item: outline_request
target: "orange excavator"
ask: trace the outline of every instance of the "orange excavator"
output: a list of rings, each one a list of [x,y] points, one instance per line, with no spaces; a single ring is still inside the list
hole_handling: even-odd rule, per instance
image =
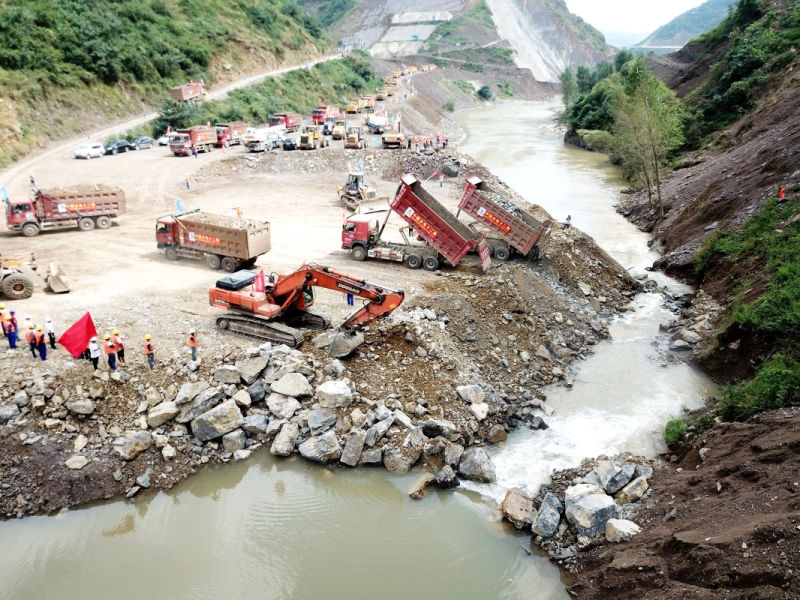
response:
[[[325,316],[310,310],[314,302],[314,287],[322,287],[366,299],[364,305],[340,326],[338,332],[326,343],[329,353],[337,357],[345,356],[363,342],[363,335],[357,332],[358,328],[387,316],[401,304],[404,298],[404,292],[390,289],[337,271],[328,267],[306,264],[288,275],[271,274],[260,283],[256,280],[260,275],[248,270],[239,271],[216,282],[216,286],[209,290],[209,301],[212,306],[228,309],[226,314],[217,318],[216,326],[220,330],[297,347],[304,341],[303,333],[297,327],[328,329],[331,321]]]

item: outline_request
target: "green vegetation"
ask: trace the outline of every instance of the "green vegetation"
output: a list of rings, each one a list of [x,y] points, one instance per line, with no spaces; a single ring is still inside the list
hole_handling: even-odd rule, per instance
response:
[[[280,77],[270,78],[255,86],[232,91],[226,100],[196,104],[178,103],[171,100],[164,101],[160,107],[159,116],[153,123],[152,135],[159,135],[165,131],[167,126],[179,128],[207,122],[245,121],[255,123],[266,122],[271,114],[283,112],[293,112],[308,113],[317,104],[342,103],[348,97],[372,91],[382,85],[383,81],[373,70],[366,53],[357,51],[344,58],[317,64],[312,68],[292,71]]]
[[[329,46],[330,40],[319,23],[289,0],[57,0],[33,0],[0,3],[0,96],[10,101],[0,124],[0,166],[27,153],[37,142],[77,131],[97,117],[112,118],[139,112],[143,103],[156,103],[168,94],[167,87],[193,79],[213,83],[222,62],[251,63],[253,48],[263,57],[275,57],[275,61]]]
[[[299,4],[317,17],[323,26],[328,27],[340,21],[358,5],[357,0],[299,0]]]
[[[733,327],[742,338],[772,349],[777,353],[761,364],[754,380],[727,388],[719,407],[720,416],[726,419],[745,419],[762,410],[797,403],[800,398],[800,364],[796,361],[800,355],[800,216],[800,200],[780,202],[774,194],[759,213],[750,216],[740,228],[706,238],[698,252],[695,264],[698,277],[702,278],[712,259],[762,272],[763,281],[742,281],[740,292],[732,305],[732,315],[723,328],[723,333]],[[753,298],[752,288],[764,289]]]
[[[602,33],[591,25],[587,23],[580,17],[569,12],[565,0],[544,0],[543,3],[547,5],[558,18],[562,22],[575,34],[576,38],[588,44],[592,47],[604,53],[607,49],[605,39]]]
[[[488,101],[493,99],[493,95],[488,85],[484,85],[477,90],[476,95],[480,100]]]
[[[717,26],[729,13],[731,5],[737,0],[706,0],[703,4],[687,11],[678,16],[668,23],[660,27],[647,37],[642,43],[650,46],[669,45],[676,45],[680,46],[692,39]]]
[[[513,98],[514,96],[513,92],[509,83],[505,82],[498,82],[497,85],[499,91],[498,95],[502,98]]]
[[[463,80],[452,80],[452,84],[463,92],[467,94],[471,95],[475,92],[475,88],[470,82]]]
[[[442,109],[448,112],[454,112],[455,110],[455,105],[453,101],[447,101],[442,105]]]
[[[665,427],[664,438],[667,445],[671,446],[682,439],[686,431],[686,427],[683,419],[679,418],[669,420]]]
[[[485,0],[476,0],[469,9],[447,21],[438,24],[429,38],[428,50],[433,52],[431,44],[452,46],[457,45],[479,46],[496,38],[491,12]]]

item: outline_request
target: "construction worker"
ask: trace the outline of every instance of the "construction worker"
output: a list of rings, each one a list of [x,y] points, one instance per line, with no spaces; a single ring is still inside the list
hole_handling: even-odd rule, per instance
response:
[[[54,350],[56,349],[56,338],[54,326],[50,317],[47,317],[46,320],[45,328],[49,341],[51,349]]]
[[[7,320],[7,324],[9,322],[13,323],[16,332],[18,337],[19,326],[15,315],[15,310],[11,309],[9,312],[9,316]]]
[[[91,338],[88,346],[89,358],[93,365],[93,369],[97,371],[99,362],[100,352],[100,348],[97,342],[97,336]]]
[[[571,215],[568,215],[566,219],[562,228],[562,230],[564,230],[568,229],[571,225]]]
[[[16,329],[16,325],[12,320],[7,320],[5,327],[6,335],[8,340],[10,349],[17,349],[16,343],[17,335]]]
[[[109,367],[112,371],[116,371],[116,348],[109,334],[104,334],[104,348],[108,363]]]
[[[188,345],[191,351],[191,360],[196,362],[197,344],[197,339],[195,330],[191,329],[189,333],[188,340]]]
[[[28,323],[25,329],[25,339],[28,344],[33,357],[35,358],[37,357],[36,350],[36,344],[34,334],[33,325],[32,323]]]
[[[41,325],[37,325],[34,332],[34,341],[40,357],[42,361],[46,361],[47,351],[47,347],[46,338],[45,334]]]
[[[112,340],[116,348],[117,359],[119,360],[120,364],[125,365],[124,352],[124,345],[122,340],[122,336],[119,334],[119,330],[115,329],[113,331],[113,336]]]
[[[146,334],[144,344],[144,352],[147,358],[150,369],[152,371],[154,367],[154,349],[153,345],[151,341],[151,336],[148,334]]]

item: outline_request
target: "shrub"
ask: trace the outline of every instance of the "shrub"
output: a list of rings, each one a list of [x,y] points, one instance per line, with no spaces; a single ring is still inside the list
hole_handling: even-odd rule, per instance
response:
[[[453,101],[447,101],[442,105],[442,109],[449,112],[453,112],[455,109],[455,105]]]
[[[681,417],[669,420],[665,427],[664,438],[667,445],[671,446],[683,438],[686,429],[684,421]]]
[[[800,403],[800,364],[796,361],[781,354],[777,354],[764,364],[752,380],[738,385],[728,387],[725,391],[719,406],[720,417],[726,420],[745,420],[762,411],[793,405]]]
[[[489,86],[483,85],[476,93],[481,100],[488,101],[493,99],[493,95]]]

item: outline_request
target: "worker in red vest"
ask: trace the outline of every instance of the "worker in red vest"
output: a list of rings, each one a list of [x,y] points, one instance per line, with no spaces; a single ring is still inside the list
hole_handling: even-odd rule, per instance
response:
[[[6,334],[9,344],[9,349],[17,349],[16,343],[17,335],[16,329],[16,325],[12,320],[8,320],[5,325],[5,330]]]
[[[145,337],[144,348],[144,352],[147,358],[150,369],[152,371],[154,367],[154,349],[153,345],[151,341],[151,337],[148,333]]]
[[[33,323],[28,323],[27,327],[24,333],[26,342],[29,344],[29,347],[33,357],[35,358],[37,357],[36,350],[36,346],[33,327]]]
[[[112,339],[109,334],[104,334],[104,350],[108,361],[109,367],[112,371],[116,371],[116,348]]]
[[[193,329],[189,331],[188,341],[188,345],[191,351],[192,361],[196,361],[197,343],[196,331]]]
[[[114,328],[112,340],[116,348],[117,359],[119,360],[120,364],[125,365],[124,352],[124,345],[122,340],[122,336],[119,334],[119,330],[115,329]]]
[[[33,334],[34,338],[34,341],[40,357],[42,361],[46,361],[47,351],[47,347],[46,338],[45,334],[41,325],[37,325],[35,330]]]

